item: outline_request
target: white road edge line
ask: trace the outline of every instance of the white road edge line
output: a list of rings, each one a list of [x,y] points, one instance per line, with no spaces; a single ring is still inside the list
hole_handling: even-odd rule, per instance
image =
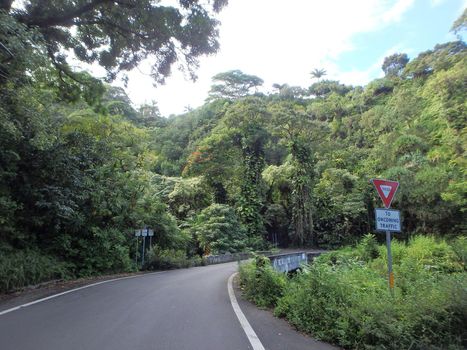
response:
[[[128,279],[145,276],[149,275],[156,274],[164,273],[166,271],[160,271],[158,272],[150,273],[138,275],[123,277],[107,280],[83,286],[56,294],[43,298],[27,303],[8,309],[0,311],[0,316],[29,306],[49,300],[54,298],[74,292],[80,290],[107,283],[120,280]]]
[[[239,273],[234,273],[229,277],[228,282],[228,292],[233,309],[246,335],[254,350],[265,350],[265,349],[258,337],[245,316],[242,311],[237,301],[233,288],[233,278]]]

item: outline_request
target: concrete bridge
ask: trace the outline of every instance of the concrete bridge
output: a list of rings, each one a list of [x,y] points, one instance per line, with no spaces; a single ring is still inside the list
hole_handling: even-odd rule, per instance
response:
[[[285,253],[273,255],[268,256],[274,269],[277,271],[286,273],[292,271],[299,269],[302,266],[311,262],[316,257],[325,251],[316,251],[308,252],[304,251],[295,252]]]

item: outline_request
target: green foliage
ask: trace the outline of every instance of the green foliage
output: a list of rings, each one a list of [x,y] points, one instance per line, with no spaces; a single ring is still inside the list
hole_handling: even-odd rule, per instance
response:
[[[453,250],[457,256],[459,260],[459,261],[463,266],[465,271],[467,268],[467,238],[464,236],[458,236],[454,241],[450,242],[450,244]]]
[[[108,272],[128,271],[132,268],[130,255],[134,246],[129,231],[146,224],[158,230],[156,242],[164,247],[185,249],[190,239],[178,228],[176,220],[168,213],[168,207],[158,199],[151,172],[155,155],[149,147],[149,134],[147,129],[140,128],[129,122],[134,116],[129,100],[119,91],[107,94],[101,109],[89,104],[97,102],[90,97],[98,95],[89,84],[84,84],[76,94],[65,97],[53,69],[48,64],[35,33],[14,21],[11,17],[1,14],[0,40],[7,45],[18,59],[13,62],[2,61],[3,78],[0,82],[0,147],[0,240],[14,251],[25,252],[38,260],[39,268],[44,268],[43,276],[34,270],[19,274],[20,282],[8,282],[7,288],[36,283],[60,273],[49,266],[57,261],[66,261],[66,271],[76,276]],[[11,260],[16,263],[14,254],[10,254]],[[17,34],[8,36],[8,30]]]
[[[387,291],[385,246],[377,247],[374,237],[369,235],[354,249],[348,248],[320,256],[313,264],[300,273],[289,282],[277,304],[275,311],[277,315],[286,317],[297,328],[321,339],[331,341],[350,349],[399,349],[403,348],[422,349],[461,349],[466,334],[464,325],[466,320],[465,305],[467,278],[463,261],[454,253],[455,249],[444,241],[438,241],[431,237],[417,236],[407,245],[393,241],[395,281],[396,280],[395,298],[393,300]],[[458,241],[456,250],[463,245]]]
[[[151,270],[164,270],[171,269],[186,268],[196,266],[204,265],[204,261],[199,256],[188,258],[184,250],[168,249],[161,249],[158,245],[154,245],[148,252],[145,268]]]
[[[351,87],[341,84],[337,81],[329,80],[323,80],[312,84],[309,88],[309,94],[319,97],[325,97],[332,93],[344,95],[351,90]]]
[[[167,260],[172,252],[181,267],[185,255],[238,251],[265,247],[273,237],[281,244],[335,246],[357,240],[373,229],[373,210],[380,202],[368,180],[377,176],[400,181],[401,186],[392,205],[402,211],[405,239],[418,232],[455,236],[465,231],[466,186],[465,127],[466,44],[462,41],[440,44],[410,61],[402,54],[389,57],[384,64],[387,76],[362,87],[346,86],[336,81],[320,80],[325,72],[316,68],[312,73],[318,80],[308,89],[275,83],[276,93],[250,95],[263,82],[258,77],[235,71],[217,74],[216,99],[182,115],[162,118],[155,102],[135,109],[123,89],[108,86],[85,72],[74,71],[67,63],[65,49],[74,50],[79,61],[100,62],[112,80],[118,72],[130,69],[147,57],[155,55],[154,78],[159,81],[169,74],[171,65],[183,55],[188,65],[195,66],[197,56],[217,51],[217,24],[209,7],[219,10],[224,0],[201,3],[180,0],[179,5],[163,6],[156,2],[63,1],[55,4],[32,0],[24,2],[24,9],[11,8],[11,1],[0,2],[0,213],[0,242],[13,252],[25,252],[66,263],[66,270],[77,276],[129,270],[136,252],[132,230],[148,226],[155,230],[154,242]],[[412,259],[404,258],[405,246],[394,243],[395,259],[407,274],[397,287],[407,294],[413,281],[432,273],[454,274],[462,272],[452,256],[459,256],[465,265],[464,242],[458,239],[453,249],[427,241],[419,246],[414,242]],[[384,276],[384,250],[376,249],[374,239],[368,235],[353,253],[336,252],[335,260],[350,269],[365,264]],[[457,33],[465,27],[463,17],[452,27]],[[42,279],[26,275],[18,285]],[[436,248],[441,256],[430,254]],[[335,298],[348,298],[345,293]]]
[[[397,77],[401,75],[403,70],[409,61],[407,54],[396,53],[392,55],[385,58],[382,67],[382,69],[387,77]]]
[[[456,34],[458,34],[461,32],[466,30],[467,28],[467,9],[464,9],[464,11],[460,17],[453,23],[451,30],[453,32]]]
[[[7,250],[2,250],[0,256],[0,292],[2,293],[19,289],[26,286],[54,279],[59,279],[68,278],[73,276],[68,268],[68,264],[60,261],[53,257],[42,254],[35,250],[19,250],[15,251]]]
[[[88,236],[81,235],[80,239],[76,240],[64,234],[56,239],[56,249],[63,247],[63,255],[66,260],[74,263],[74,269],[77,275],[83,276],[87,276],[102,272],[111,273],[123,272],[131,271],[132,267],[129,255],[129,249],[124,235],[118,230],[114,229],[93,227],[87,235]],[[57,254],[61,254],[58,250]]]
[[[358,186],[358,178],[344,169],[328,168],[322,172],[321,177],[314,189],[316,197],[315,205],[316,209],[316,221],[315,226],[319,241],[330,246],[338,246],[351,240],[355,223],[364,218],[366,214],[366,209],[364,199],[364,194]]]
[[[209,93],[209,99],[237,99],[251,94],[251,89],[255,89],[263,84],[263,80],[257,76],[245,74],[239,70],[232,70],[227,72],[219,73],[212,77],[213,82],[219,82],[219,84],[213,84]]]
[[[183,219],[194,215],[202,209],[208,206],[212,201],[212,197],[210,194],[208,186],[202,177],[194,177],[187,179],[182,179],[176,183],[172,192],[168,196],[169,204],[172,210],[177,217]]]
[[[465,211],[465,88],[465,44],[460,41],[438,45],[408,63],[404,53],[389,57],[386,63],[387,77],[375,80],[363,88],[343,85],[335,81],[318,81],[310,87],[311,98],[303,99],[296,93],[287,94],[288,84],[274,84],[280,94],[249,96],[229,101],[220,99],[172,120],[156,134],[161,136],[156,171],[164,174],[179,175],[182,168],[184,177],[204,176],[214,202],[234,206],[252,241],[256,239],[261,246],[263,237],[280,237],[280,244],[336,246],[354,241],[373,229],[373,209],[379,205],[376,193],[367,182],[370,178],[381,177],[398,180],[401,184],[393,205],[402,211],[406,236],[419,232],[455,234],[466,229],[462,219]],[[272,210],[279,210],[284,219],[277,221],[271,219]]]
[[[239,268],[240,274],[240,282],[246,297],[261,307],[274,307],[279,299],[282,297],[284,289],[286,285],[286,276],[273,270],[271,266],[268,258],[260,256],[256,256],[254,262],[246,263],[241,264]]]
[[[213,204],[202,210],[194,219],[191,223],[191,229],[192,234],[199,243],[200,247],[205,254],[219,254],[240,252],[247,247],[247,238],[246,231],[238,219],[234,209],[227,205],[217,204]]]
[[[460,59],[465,58],[466,43],[462,41],[455,41],[436,45],[434,49],[423,52],[416,58],[407,64],[402,75],[411,78],[419,78],[421,79],[426,78],[430,75],[447,69],[460,60]]]
[[[62,1],[58,3],[46,3],[36,0],[24,1],[23,10],[11,9],[11,1],[2,2],[0,9],[20,23],[30,28],[37,28],[46,42],[48,56],[53,64],[61,74],[66,74],[79,83],[87,84],[76,74],[69,67],[65,50],[72,50],[77,59],[86,63],[97,63],[106,69],[109,79],[114,79],[118,72],[131,70],[150,55],[154,58],[152,74],[156,81],[161,82],[169,75],[172,64],[184,56],[182,61],[193,74],[192,67],[196,66],[197,58],[204,54],[211,54],[217,51],[218,22],[214,17],[210,8],[190,1],[180,1],[178,6],[163,6],[150,1],[129,1],[124,3],[107,1]],[[212,9],[218,11],[228,2],[224,0],[215,0],[212,5]],[[173,41],[177,41],[180,45],[176,46]]]

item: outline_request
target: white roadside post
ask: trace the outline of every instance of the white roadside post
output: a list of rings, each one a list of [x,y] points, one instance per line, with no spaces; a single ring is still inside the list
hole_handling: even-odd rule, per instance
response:
[[[375,213],[376,231],[384,231],[386,234],[386,238],[388,261],[388,284],[391,295],[394,296],[394,275],[392,267],[391,238],[391,232],[401,232],[401,226],[400,211],[389,209],[392,201],[400,183],[395,181],[376,179],[372,179],[371,181],[375,187],[379,195],[383,202],[385,209],[381,208],[376,208]]]

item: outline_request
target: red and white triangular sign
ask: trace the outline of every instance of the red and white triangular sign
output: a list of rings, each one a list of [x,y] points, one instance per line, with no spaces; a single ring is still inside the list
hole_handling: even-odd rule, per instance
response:
[[[382,200],[385,207],[388,208],[390,207],[391,203],[396,192],[398,188],[399,184],[398,182],[394,181],[378,179],[373,179],[371,180],[375,187],[378,193]]]

